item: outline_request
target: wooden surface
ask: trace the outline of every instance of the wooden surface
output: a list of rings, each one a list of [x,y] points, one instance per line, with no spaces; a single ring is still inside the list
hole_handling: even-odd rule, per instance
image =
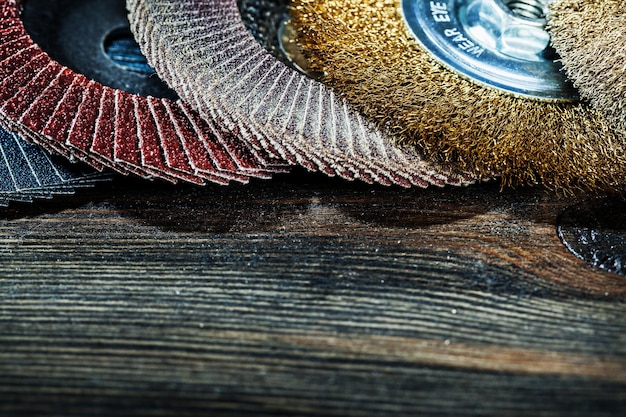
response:
[[[575,201],[526,190],[499,192],[497,185],[452,189],[406,190],[363,185],[296,172],[273,181],[256,181],[247,186],[174,186],[119,178],[96,189],[34,205],[16,204],[0,211],[0,416],[148,415],[152,416],[221,415],[349,416],[613,416],[626,415],[626,277],[593,269],[569,253],[559,240],[554,226],[561,209]]]

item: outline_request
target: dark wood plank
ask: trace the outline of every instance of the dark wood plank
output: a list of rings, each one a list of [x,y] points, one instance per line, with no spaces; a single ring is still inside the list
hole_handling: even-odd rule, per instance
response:
[[[14,205],[0,213],[0,415],[271,415],[319,416],[426,415],[481,416],[530,415],[623,416],[626,404],[626,277],[593,269],[568,252],[559,240],[554,225],[563,208],[579,200],[529,190],[499,191],[497,184],[455,189],[406,190],[362,185],[298,172],[269,181],[255,181],[249,185],[193,187],[119,179],[93,190],[35,205]]]

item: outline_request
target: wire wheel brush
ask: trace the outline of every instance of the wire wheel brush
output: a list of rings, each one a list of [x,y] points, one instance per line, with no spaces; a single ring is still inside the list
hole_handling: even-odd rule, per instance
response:
[[[150,63],[161,77],[187,102],[206,118],[217,118],[224,121],[227,128],[237,132],[253,145],[291,162],[331,175],[377,183],[421,186],[466,183],[470,178],[455,172],[440,164],[426,161],[416,153],[396,146],[379,130],[375,129],[322,84],[285,65],[258,44],[243,24],[236,0],[204,0],[189,2],[172,1],[127,0],[131,28]]]
[[[553,45],[561,57],[565,70],[580,92],[581,96],[588,101],[614,124],[614,128],[626,132],[626,14],[624,7],[626,3],[622,0],[555,0],[549,7],[548,19]]]
[[[458,162],[463,167],[482,176],[500,176],[504,185],[543,184],[548,187],[561,189],[612,190],[623,187],[626,179],[625,136],[614,129],[600,113],[579,100],[577,91],[565,77],[546,31],[545,0],[362,0],[293,0],[291,13],[300,44],[313,71],[324,74],[323,81],[337,91],[371,120],[394,133],[400,145],[415,147],[432,159]]]

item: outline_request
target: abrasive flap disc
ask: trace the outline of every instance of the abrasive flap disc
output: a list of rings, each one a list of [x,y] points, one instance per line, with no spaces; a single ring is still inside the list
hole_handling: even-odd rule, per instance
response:
[[[467,169],[485,176],[501,176],[504,184],[543,184],[549,187],[570,190],[580,188],[590,190],[623,188],[626,181],[625,136],[611,127],[601,114],[578,100],[577,92],[564,76],[545,29],[545,0],[361,0],[293,0],[292,5],[293,23],[310,68],[324,75],[323,81],[332,87],[372,120],[396,133],[400,144],[415,147],[432,158],[458,162]]]
[[[468,176],[458,174],[439,164],[425,161],[416,153],[397,146],[379,130],[375,129],[324,85],[285,65],[260,46],[244,25],[235,0],[206,0],[194,1],[162,0],[127,0],[132,30],[145,55],[161,77],[185,100],[205,117],[222,119],[228,128],[241,134],[252,144],[293,163],[349,179],[400,185],[456,184],[469,182]]]
[[[36,199],[49,199],[56,195],[73,194],[77,188],[92,187],[97,182],[107,180],[109,176],[98,173],[91,169],[76,164],[72,164],[61,158],[52,157],[39,146],[28,143],[17,135],[0,129],[0,206],[7,206],[11,201],[26,202],[32,202]]]
[[[613,122],[615,128],[626,133],[626,3],[622,0],[556,0],[549,5],[548,22],[553,44],[560,56],[567,74],[571,78],[583,97]]]
[[[29,0],[25,2],[13,0],[0,0],[0,125],[70,159],[80,159],[99,169],[107,167],[123,173],[133,173],[150,178],[161,178],[172,181],[182,180],[197,183],[213,182],[225,184],[232,180],[247,182],[250,176],[267,178],[272,172],[285,171],[284,163],[246,145],[231,133],[219,130],[219,124],[202,118],[180,100],[151,96],[153,89],[133,94],[120,88],[104,85],[94,78],[104,79],[112,82],[123,81],[123,87],[149,87],[153,82],[148,76],[135,83],[125,69],[121,69],[103,54],[103,44],[110,34],[129,26],[123,0]],[[32,37],[38,33],[38,43],[47,43],[52,50],[44,51]],[[50,55],[60,56],[65,62],[61,63]],[[74,68],[91,73],[89,78]],[[27,20],[30,31],[24,27]]]

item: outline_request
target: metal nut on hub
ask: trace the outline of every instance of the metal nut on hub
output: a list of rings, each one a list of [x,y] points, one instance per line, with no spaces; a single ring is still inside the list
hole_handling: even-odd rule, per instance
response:
[[[461,16],[461,20],[468,32],[481,44],[515,58],[533,61],[541,61],[545,59],[544,53],[550,44],[550,37],[545,29],[546,21],[543,9],[544,3],[538,1],[532,4],[514,0],[506,4],[501,0],[475,0],[469,2],[465,14]]]
[[[578,94],[561,69],[561,64],[555,60],[555,52],[551,49],[549,33],[545,29],[546,21],[544,10],[550,0],[402,0],[402,9],[406,23],[418,42],[440,63],[459,74],[480,84],[519,96],[547,101],[570,101],[578,99]]]

